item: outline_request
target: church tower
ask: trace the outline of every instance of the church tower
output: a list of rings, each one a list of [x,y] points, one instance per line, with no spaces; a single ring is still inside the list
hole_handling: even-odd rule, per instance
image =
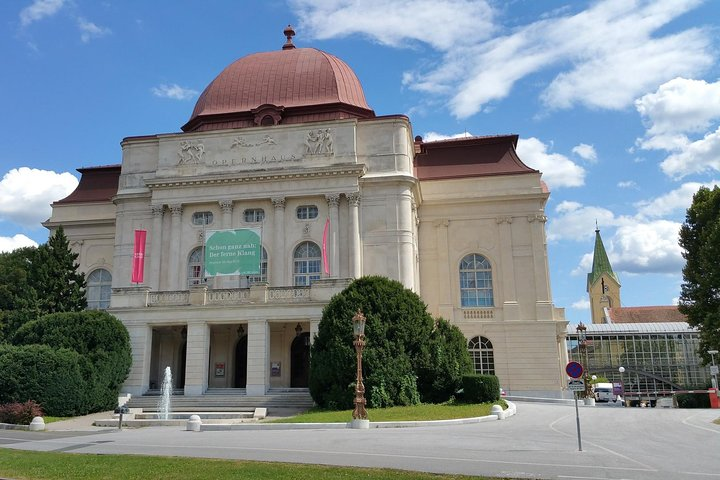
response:
[[[616,275],[613,271],[606,252],[601,238],[599,229],[596,228],[596,232],[594,251],[592,270],[588,275],[587,280],[587,292],[589,293],[590,305],[593,324],[601,323],[605,323],[604,316],[604,308],[621,307],[620,294],[620,283]]]

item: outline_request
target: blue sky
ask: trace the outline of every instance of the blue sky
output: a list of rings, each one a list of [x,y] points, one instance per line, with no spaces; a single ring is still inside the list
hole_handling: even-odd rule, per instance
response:
[[[589,320],[585,279],[590,267],[596,220],[621,285],[624,306],[667,305],[678,299],[683,261],[676,236],[694,192],[702,185],[715,185],[720,177],[720,10],[716,0],[609,0],[601,1],[473,0],[267,0],[262,2],[141,0],[20,0],[0,3],[0,51],[3,61],[0,89],[0,251],[46,241],[47,231],[39,224],[50,216],[50,203],[67,195],[77,184],[76,168],[120,163],[120,141],[126,136],[176,132],[189,118],[198,95],[227,64],[250,53],[280,49],[285,40],[281,32],[288,23],[296,27],[295,45],[319,48],[343,59],[356,71],[375,114],[408,114],[415,134],[430,139],[462,135],[519,134],[519,155],[527,164],[542,171],[552,193],[546,207],[548,246],[554,300],[572,323]]]

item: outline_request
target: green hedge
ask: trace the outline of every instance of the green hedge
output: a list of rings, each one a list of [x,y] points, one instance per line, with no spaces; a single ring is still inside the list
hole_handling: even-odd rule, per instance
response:
[[[679,408],[710,408],[710,399],[708,393],[686,393],[682,394],[676,394],[676,398],[677,402]]]
[[[11,401],[38,400],[48,415],[65,416],[83,414],[115,408],[120,387],[128,375],[132,360],[128,332],[119,320],[106,312],[98,311],[77,312],[50,314],[25,324],[15,334],[12,340],[18,351],[12,355],[21,357],[28,356],[30,360],[18,358],[24,365],[28,362],[41,362],[43,354],[47,356],[47,363],[43,370],[31,370],[26,379],[20,381],[14,373],[12,378],[0,367],[0,384],[17,385],[13,390]],[[36,387],[48,382],[47,375],[55,376],[50,383],[58,384],[58,388],[40,398]],[[44,348],[26,350],[22,346],[35,346]],[[4,392],[0,385],[0,402]]]
[[[23,402],[30,400],[38,402],[46,414],[57,416],[71,416],[84,414],[88,412],[87,384],[86,377],[92,367],[79,353],[68,349],[55,349],[45,345],[26,345],[20,346],[0,345],[0,403]]]
[[[481,403],[494,402],[500,400],[500,384],[498,378],[494,375],[466,375],[462,377],[463,393],[463,401],[470,403]]]

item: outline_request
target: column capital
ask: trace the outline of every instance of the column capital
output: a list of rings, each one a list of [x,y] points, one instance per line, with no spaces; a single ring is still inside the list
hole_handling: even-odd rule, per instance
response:
[[[231,200],[220,200],[218,203],[224,214],[225,213],[232,213],[233,207],[233,201]]]
[[[162,204],[151,205],[151,210],[154,217],[162,217],[164,213],[164,205]]]
[[[285,197],[271,197],[271,201],[275,209],[283,210],[285,207],[286,200]]]
[[[172,216],[180,216],[182,213],[183,209],[182,204],[172,204],[174,205],[169,205],[170,213],[171,211]]]
[[[359,205],[361,198],[360,192],[349,192],[351,193],[346,193],[345,195],[348,201],[349,205],[354,206],[359,206]]]
[[[513,222],[513,218],[508,216],[503,216],[501,217],[496,217],[495,222],[496,220],[496,224],[501,224],[505,223],[510,224]]]
[[[443,227],[447,228],[449,225],[449,220],[447,219],[438,219],[434,221],[433,224],[436,227]]]
[[[329,207],[337,207],[339,204],[340,194],[326,194],[325,197]]]
[[[547,216],[543,214],[535,214],[533,215],[529,215],[527,218],[528,222],[535,222],[546,223],[547,221]]]

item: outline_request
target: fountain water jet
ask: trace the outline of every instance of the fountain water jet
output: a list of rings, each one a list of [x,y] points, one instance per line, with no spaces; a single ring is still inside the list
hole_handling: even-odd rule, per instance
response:
[[[158,405],[158,418],[165,420],[168,420],[171,407],[172,385],[172,376],[170,367],[168,366],[165,368],[163,381],[161,387],[161,396]]]

